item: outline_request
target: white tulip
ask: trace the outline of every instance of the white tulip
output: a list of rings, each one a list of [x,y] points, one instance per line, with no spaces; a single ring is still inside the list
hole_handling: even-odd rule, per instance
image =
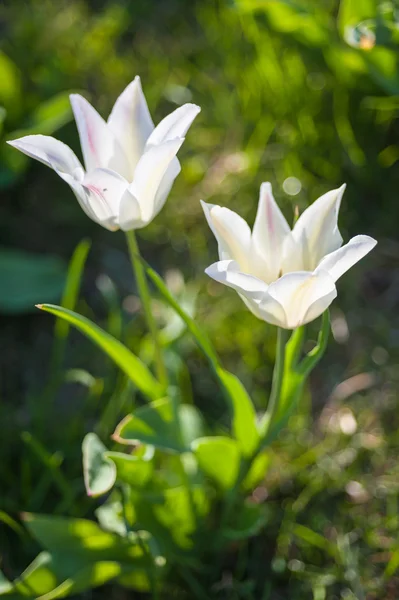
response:
[[[343,241],[337,226],[338,213],[345,185],[322,196],[306,209],[291,229],[275,201],[270,183],[262,183],[257,214],[252,232],[246,221],[229,209],[202,202],[203,209],[209,225],[218,242],[220,260],[206,269],[206,273],[215,280],[235,289],[250,310],[259,318],[274,325],[287,329],[294,329],[315,319],[325,311],[337,295],[335,281],[371,250],[377,243],[373,238],[363,235],[356,236],[345,245],[341,247]]]
[[[116,101],[107,122],[97,112],[81,95],[73,94],[70,98],[80,138],[85,170],[74,153],[68,146],[52,137],[40,135],[29,135],[8,143],[29,156],[35,158],[56,171],[60,177],[70,185],[82,208],[88,216],[107,229],[114,231],[120,228],[126,231],[144,227],[156,216],[163,206],[174,181],[181,169],[176,155],[184,140],[184,136],[201,108],[193,104],[186,104],[178,108],[154,127],[142,89],[140,79],[136,77],[127,87]]]

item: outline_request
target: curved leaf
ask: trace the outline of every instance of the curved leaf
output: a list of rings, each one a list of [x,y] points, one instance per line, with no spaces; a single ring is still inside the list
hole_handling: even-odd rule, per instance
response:
[[[95,433],[88,433],[85,437],[82,445],[84,480],[86,489],[88,496],[96,497],[106,493],[113,487],[116,479],[117,470],[114,462],[109,459],[105,454],[108,450]]]
[[[110,335],[85,317],[65,308],[59,306],[48,304],[36,305],[40,309],[50,313],[66,321],[75,327],[95,343],[119,366],[142,393],[153,399],[159,398],[163,392],[162,387],[154,377],[146,365],[118,340]]]
[[[233,432],[240,445],[244,456],[250,456],[255,450],[259,442],[259,435],[256,424],[256,413],[251,399],[239,379],[234,375],[222,368],[217,355],[209,339],[192,317],[188,315],[174,298],[159,275],[143,261],[147,275],[157,288],[164,299],[177,313],[185,323],[191,334],[211,365],[232,408],[232,416]]]
[[[153,475],[154,467],[152,460],[154,453],[153,447],[149,446],[145,455],[143,456],[132,455],[119,452],[107,452],[106,457],[115,464],[117,479],[125,482],[134,487],[140,488],[145,486]]]
[[[240,450],[237,442],[229,438],[220,436],[198,438],[190,445],[196,457],[200,468],[205,474],[211,478],[223,489],[228,490],[233,488],[238,476],[240,465]]]
[[[113,439],[120,443],[129,444],[137,444],[142,443],[152,445],[163,450],[182,453],[188,451],[187,446],[181,441],[178,428],[178,423],[176,422],[174,405],[172,400],[168,398],[164,398],[141,407],[136,410],[120,422],[115,431]]]

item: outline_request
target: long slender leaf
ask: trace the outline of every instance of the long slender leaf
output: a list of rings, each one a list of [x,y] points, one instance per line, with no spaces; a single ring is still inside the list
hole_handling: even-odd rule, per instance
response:
[[[144,363],[124,346],[123,344],[86,318],[72,311],[59,306],[48,304],[38,305],[38,308],[54,315],[66,321],[79,330],[101,348],[126,374],[141,392],[153,400],[161,397],[163,391],[161,386]]]
[[[252,401],[240,380],[234,375],[223,369],[219,366],[216,371],[218,377],[223,386],[232,405],[232,415],[233,413],[232,424],[233,432],[240,445],[243,455],[249,457],[256,449],[260,438],[256,422],[256,413]]]
[[[194,320],[179,304],[170,292],[160,276],[150,267],[144,262],[146,273],[167,303],[172,307],[185,323],[188,329],[192,334],[201,349],[211,363],[216,368],[218,365],[218,357],[208,337]]]
[[[249,456],[255,449],[259,440],[259,435],[256,424],[256,413],[252,402],[244,387],[238,378],[221,367],[217,354],[208,337],[190,315],[187,314],[174,298],[159,275],[150,267],[145,262],[146,273],[167,303],[173,308],[186,324],[193,337],[212,367],[226,396],[231,405],[233,415],[232,419],[232,423],[234,435],[239,442],[242,451],[245,456]]]
[[[61,306],[72,311],[75,307],[80,288],[83,271],[91,245],[90,240],[84,239],[78,244],[75,250],[70,261],[68,268],[67,278],[61,302]],[[56,338],[63,339],[67,337],[70,326],[67,321],[60,319],[56,321],[55,330],[55,334]]]

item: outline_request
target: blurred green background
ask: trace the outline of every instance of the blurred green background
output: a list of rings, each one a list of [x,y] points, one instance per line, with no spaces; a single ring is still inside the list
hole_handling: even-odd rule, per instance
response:
[[[399,585],[398,500],[399,278],[398,201],[399,169],[399,3],[373,0],[219,0],[14,0],[0,5],[0,346],[0,567],[12,579],[38,550],[17,521],[20,510],[90,516],[97,504],[84,496],[80,445],[85,433],[95,427],[120,383],[117,374],[100,352],[78,334],[71,333],[66,347],[64,382],[52,378],[54,321],[34,309],[35,302],[59,302],[69,259],[82,238],[92,239],[78,310],[137,347],[145,360],[148,352],[123,235],[104,230],[86,218],[69,189],[56,174],[5,145],[5,141],[28,133],[53,134],[81,154],[68,100],[70,91],[82,92],[105,117],[119,93],[138,73],[155,123],[182,103],[193,101],[203,107],[180,153],[182,171],[160,216],[139,235],[143,255],[166,278],[172,290],[192,308],[195,300],[197,320],[207,328],[227,367],[238,374],[260,407],[266,404],[274,352],[274,329],[252,317],[235,294],[207,279],[202,270],[216,259],[217,248],[200,209],[199,198],[233,208],[252,223],[261,181],[272,181],[275,196],[289,219],[324,192],[347,182],[339,224],[345,241],[359,232],[379,239],[378,248],[339,282],[339,295],[332,309],[332,341],[298,412],[275,447],[272,466],[260,491],[270,507],[270,522],[250,547],[247,566],[211,592],[216,598],[248,598],[245,585],[262,574],[268,581],[264,598],[368,598],[397,599]],[[154,307],[160,321],[171,330],[173,350],[167,360],[188,393],[210,421],[225,419],[225,407],[191,339],[173,331],[170,313],[156,303]],[[106,440],[119,415],[108,414],[99,421]],[[107,591],[104,597],[124,598],[122,592]]]

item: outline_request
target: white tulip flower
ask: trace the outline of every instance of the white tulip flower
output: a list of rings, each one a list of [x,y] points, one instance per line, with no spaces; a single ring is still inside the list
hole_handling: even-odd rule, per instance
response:
[[[207,268],[205,272],[215,280],[235,289],[250,310],[259,318],[271,324],[287,329],[294,329],[315,319],[325,311],[337,295],[336,280],[375,247],[377,242],[371,237],[364,235],[355,236],[344,246],[337,224],[339,208],[345,185],[322,196],[306,209],[291,229],[274,199],[270,183],[262,183],[257,213],[252,232],[246,221],[234,212],[226,208],[202,202],[203,209],[209,225],[217,240],[220,260]]]
[[[7,143],[55,170],[60,177],[69,184],[82,208],[89,217],[107,229],[114,231],[120,228],[125,231],[141,228],[149,224],[162,208],[174,181],[181,169],[176,155],[193,120],[200,111],[199,107],[193,104],[186,104],[178,108],[154,127],[142,89],[140,78],[136,77],[118,98],[106,122],[86,99],[75,93],[70,98],[79,134],[85,170],[71,148],[51,136],[30,135]]]

